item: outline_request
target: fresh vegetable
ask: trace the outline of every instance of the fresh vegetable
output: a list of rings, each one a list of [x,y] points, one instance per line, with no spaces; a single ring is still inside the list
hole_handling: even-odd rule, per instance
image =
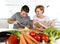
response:
[[[42,42],[44,40],[46,42],[50,41],[49,40],[49,39],[48,35],[42,34],[44,33],[39,33],[39,34],[35,32],[31,31],[33,32],[30,32],[30,34],[33,38],[39,42]]]
[[[28,34],[24,34],[25,36],[33,41],[37,44],[38,44],[40,43],[33,38],[33,37]]]
[[[45,30],[44,33],[44,34],[48,35],[50,40],[50,44],[54,44],[55,40],[59,38],[60,38],[60,30],[58,30],[55,28],[49,28]]]
[[[16,30],[9,30],[11,31],[7,31],[14,35],[18,37],[20,36],[21,32]]]
[[[23,44],[27,44],[25,39],[22,33],[20,36],[20,38]]]
[[[44,34],[42,37],[42,41],[48,42],[49,41],[49,37],[48,36]]]
[[[5,44],[18,44],[19,42],[16,36],[12,35],[6,40]]]
[[[33,38],[36,34],[36,32],[32,31],[31,33],[30,31],[30,34]]]
[[[41,37],[42,40],[42,36],[45,34],[42,33],[37,34]]]
[[[39,35],[35,35],[37,36],[33,36],[35,37],[33,38],[39,42],[41,41],[41,37]]]
[[[10,30],[6,32],[10,32],[13,36],[12,39],[14,40],[14,38],[13,38],[15,35],[19,42],[20,40],[20,36],[21,32],[16,30]],[[8,41],[10,41],[10,38],[12,37],[9,37]],[[13,42],[14,42],[15,41],[13,41]]]
[[[17,43],[16,44],[41,44],[36,40],[31,36],[35,36],[37,34],[34,32],[32,32],[29,34],[28,35],[26,31],[21,31],[13,30],[11,30],[7,32],[10,32],[12,34],[11,37],[12,35],[15,36],[18,41],[16,41]],[[13,38],[9,37],[8,41],[6,43],[10,42],[8,43],[11,44],[15,44],[15,41],[11,41],[14,40],[16,40],[12,37]],[[10,39],[11,39],[11,40],[10,40]]]
[[[27,44],[35,44],[35,42],[34,42],[30,39],[24,35],[25,40],[29,43]]]
[[[20,40],[19,44],[23,44],[22,40]]]

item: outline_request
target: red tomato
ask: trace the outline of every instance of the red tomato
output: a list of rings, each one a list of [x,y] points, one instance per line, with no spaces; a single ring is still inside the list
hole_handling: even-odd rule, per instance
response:
[[[39,35],[41,39],[40,42],[42,42],[42,38],[43,34],[41,33],[37,34]]]
[[[37,36],[33,36],[35,37],[33,38],[39,42],[41,41],[41,37],[39,35],[35,35]]]
[[[6,40],[5,44],[18,44],[18,40],[16,36],[12,35]]]
[[[47,35],[43,35],[42,37],[42,41],[43,39],[46,43],[47,42],[49,41],[49,37]]]
[[[41,33],[37,34],[41,37],[44,35]]]
[[[31,32],[30,33],[30,34],[32,37],[36,35],[37,34],[33,31]]]

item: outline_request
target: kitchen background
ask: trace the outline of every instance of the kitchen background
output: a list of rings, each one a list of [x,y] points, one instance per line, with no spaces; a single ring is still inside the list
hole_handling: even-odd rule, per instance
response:
[[[12,29],[13,25],[12,24],[8,24],[7,21],[7,19],[11,17],[14,13],[20,11],[21,7],[24,5],[28,5],[30,9],[29,15],[31,18],[32,20],[33,18],[33,17],[35,14],[34,10],[37,4],[38,5],[44,5],[45,9],[45,11],[44,15],[49,16],[47,17],[51,17],[49,18],[53,20],[54,18],[56,21],[56,26],[54,27],[60,28],[60,4],[59,6],[60,2],[59,0],[0,0],[0,31],[2,27],[2,29],[8,28]]]

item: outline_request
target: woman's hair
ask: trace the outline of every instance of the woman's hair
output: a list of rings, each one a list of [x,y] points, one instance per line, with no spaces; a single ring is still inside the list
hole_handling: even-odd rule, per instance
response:
[[[26,5],[24,5],[21,9],[21,11],[25,11],[25,12],[29,13],[29,7]]]
[[[37,8],[38,8],[42,11],[43,11],[44,14],[44,6],[42,5],[38,5],[37,7],[36,5],[35,11],[35,13]]]

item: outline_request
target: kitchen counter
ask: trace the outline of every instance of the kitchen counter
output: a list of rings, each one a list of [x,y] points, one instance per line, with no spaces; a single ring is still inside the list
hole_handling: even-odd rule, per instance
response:
[[[5,42],[0,42],[0,44],[5,44]]]
[[[16,30],[14,29],[6,29],[0,28],[0,32],[10,30]],[[58,39],[57,41],[56,39],[56,44],[59,44],[60,43],[60,39]],[[0,42],[0,44],[5,44],[5,42]]]
[[[4,28],[0,28],[0,32],[10,30],[16,30],[14,29],[10,29]]]

